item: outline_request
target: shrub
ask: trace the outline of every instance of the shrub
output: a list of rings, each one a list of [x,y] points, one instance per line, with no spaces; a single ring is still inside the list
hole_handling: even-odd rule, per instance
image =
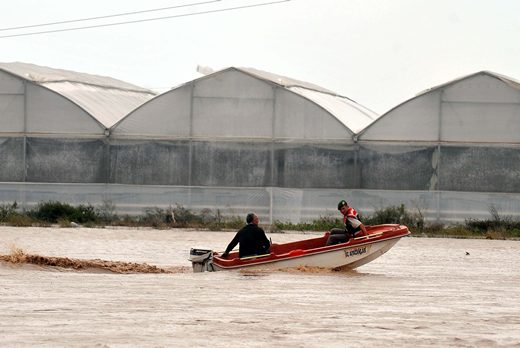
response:
[[[413,228],[422,230],[424,227],[424,219],[419,210],[417,213],[412,213],[406,210],[405,205],[401,204],[400,206],[391,206],[383,209],[379,209],[375,211],[373,215],[366,218],[361,218],[362,222],[366,225],[391,224],[402,224],[408,226],[409,228]]]
[[[46,221],[47,222],[56,223],[58,219],[71,215],[73,207],[68,204],[66,204],[59,202],[50,201],[48,202],[39,202],[36,208],[28,212],[28,214],[38,220]]]
[[[76,222],[81,223],[94,222],[99,220],[99,218],[94,207],[91,205],[80,205],[74,208],[72,216],[70,216],[70,220]]]
[[[212,230],[218,231],[224,229],[239,229],[243,227],[245,223],[243,218],[237,216],[225,217],[220,216],[217,214],[214,219],[209,221],[210,222],[205,223],[205,227]]]
[[[28,216],[43,221],[51,223],[56,223],[60,220],[64,220],[73,221],[79,223],[91,222],[99,220],[94,208],[90,205],[79,205],[78,207],[74,207],[67,203],[57,202],[53,201],[47,202],[40,202],[34,210],[28,212]]]
[[[5,222],[10,225],[12,226],[21,227],[28,227],[33,225],[34,223],[33,219],[25,215],[19,214],[14,214],[9,216],[7,220]]]
[[[335,227],[342,227],[343,223],[341,219],[328,216],[320,216],[319,218],[310,222],[306,223],[299,223],[295,224],[288,222],[275,221],[269,230],[272,232],[280,232],[283,230],[288,230],[311,231],[328,231]]]
[[[60,227],[71,227],[71,223],[67,218],[63,218],[61,217],[57,219],[57,222]]]
[[[113,220],[112,220],[111,224],[117,226],[136,227],[138,227],[140,223],[139,224],[139,219],[140,218],[127,215],[123,215],[125,216],[117,217]]]
[[[13,216],[17,215],[16,209],[17,211],[18,205],[16,201],[14,203],[10,204],[0,205],[0,222],[8,222]]]
[[[173,213],[172,218],[176,226],[183,227],[190,225],[199,225],[203,222],[203,218],[197,215],[191,211],[185,208],[181,204],[177,204],[175,208],[171,209],[172,213]]]
[[[118,217],[115,212],[116,210],[115,204],[108,200],[104,200],[102,205],[96,209],[95,213],[102,223],[112,223],[118,220]]]
[[[224,228],[228,228],[237,229],[243,227],[245,222],[244,223],[244,219],[238,216],[230,216],[232,217],[225,218],[223,222],[223,226]]]
[[[503,239],[507,237],[516,237],[520,235],[520,221],[516,221],[510,216],[501,216],[494,206],[490,206],[490,211],[491,219],[482,220],[472,219],[467,219],[465,222],[465,227],[474,232],[479,233],[489,239]]]
[[[156,207],[152,208],[146,208],[144,211],[145,215],[139,219],[139,223],[142,224],[162,229],[167,227],[166,222],[166,217],[167,215],[164,209],[159,208]]]

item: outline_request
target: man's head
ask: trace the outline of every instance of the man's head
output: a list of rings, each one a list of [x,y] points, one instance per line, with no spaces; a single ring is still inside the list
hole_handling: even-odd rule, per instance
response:
[[[338,210],[342,210],[340,209],[344,206],[348,207],[348,203],[344,200],[341,200],[338,204]]]
[[[348,204],[345,200],[341,200],[338,204],[338,209],[344,216],[346,213],[348,208],[349,208]]]
[[[258,224],[258,218],[256,214],[254,213],[248,213],[246,217],[246,223],[249,224],[253,223],[254,224]]]

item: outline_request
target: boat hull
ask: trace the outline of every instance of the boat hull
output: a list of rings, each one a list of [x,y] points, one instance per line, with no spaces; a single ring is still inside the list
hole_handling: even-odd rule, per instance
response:
[[[228,267],[224,267],[213,261],[213,266],[215,271],[229,270],[234,269],[257,269],[275,270],[289,268],[308,267],[353,269],[363,265],[377,258],[385,253],[396,244],[399,238],[394,239],[381,241],[382,242],[369,243],[337,249],[332,251],[325,251],[313,254],[298,256],[280,260],[264,261],[260,261],[254,264],[240,265]]]

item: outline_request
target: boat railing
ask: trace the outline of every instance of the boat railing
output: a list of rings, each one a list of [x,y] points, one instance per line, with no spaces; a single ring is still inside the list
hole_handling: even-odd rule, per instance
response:
[[[271,254],[267,254],[255,255],[248,256],[240,258],[241,261],[254,259],[259,258],[267,257],[272,255],[272,252]]]
[[[385,233],[383,232],[376,232],[378,233],[369,234],[358,237],[353,238],[353,240],[362,240],[375,238],[383,235]]]

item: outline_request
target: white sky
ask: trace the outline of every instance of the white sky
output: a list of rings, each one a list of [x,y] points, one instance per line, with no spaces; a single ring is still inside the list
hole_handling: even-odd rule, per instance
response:
[[[477,71],[488,70],[520,80],[520,0],[293,0],[274,5],[140,23],[38,35],[0,38],[0,62],[22,62],[112,77],[161,92],[200,76],[196,71],[197,65],[209,66],[217,70],[231,66],[252,67],[316,84],[346,96],[381,114],[428,88]],[[95,0],[83,1],[57,0],[20,0],[3,2],[0,12],[0,29],[19,26],[99,16],[200,2],[205,0]],[[222,0],[214,3],[178,9],[110,19],[20,30],[0,30],[0,36],[22,33],[166,16],[267,2],[277,0]]]

